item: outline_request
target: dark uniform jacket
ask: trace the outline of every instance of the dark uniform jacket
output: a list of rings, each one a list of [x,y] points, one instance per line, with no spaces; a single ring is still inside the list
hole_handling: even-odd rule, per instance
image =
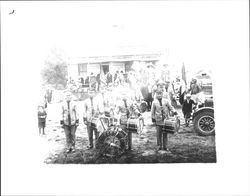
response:
[[[184,101],[182,108],[182,110],[184,114],[189,113],[193,112],[192,111],[192,107],[194,103],[195,105],[195,103],[191,98],[189,101],[187,100]]]

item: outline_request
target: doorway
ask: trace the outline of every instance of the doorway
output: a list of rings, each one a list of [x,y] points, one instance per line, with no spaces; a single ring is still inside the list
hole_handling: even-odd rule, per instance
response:
[[[101,72],[105,74],[108,72],[109,72],[109,65],[107,64],[103,64],[105,65],[101,65]]]

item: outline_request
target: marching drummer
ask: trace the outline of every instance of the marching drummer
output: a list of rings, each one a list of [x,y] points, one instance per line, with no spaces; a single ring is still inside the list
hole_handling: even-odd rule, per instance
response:
[[[72,99],[72,95],[70,91],[68,89],[65,93],[65,101],[63,102],[62,109],[62,118],[60,122],[60,123],[63,127],[65,132],[67,147],[66,151],[67,153],[71,151],[74,152],[75,152],[75,135],[77,127],[79,124],[79,117],[76,104]]]
[[[112,125],[114,122],[114,113],[115,103],[112,93],[108,91],[102,91],[101,94],[101,99],[100,104],[101,102],[104,112],[104,116],[109,118],[109,120],[108,120],[110,125]]]
[[[155,87],[154,92],[155,90],[154,97],[152,98],[156,99],[157,97],[157,93],[155,92],[160,91],[162,91],[163,95],[162,94],[163,98],[169,99],[169,96],[167,92],[166,93],[166,89],[165,86],[166,88],[166,83],[164,81],[160,80],[159,80],[156,85],[156,89]]]
[[[136,103],[140,103],[143,99],[143,97],[141,91],[139,87],[136,87],[134,91],[134,100]]]
[[[121,96],[122,98],[122,100],[119,100],[116,106],[116,108],[115,110],[119,117],[119,120],[120,124],[125,130],[128,134],[128,150],[131,150],[132,146],[132,132],[128,130],[127,131],[127,126],[128,120],[131,114],[130,109],[132,106],[133,108],[131,100],[129,100],[126,92],[122,92]]]
[[[101,103],[100,105],[100,100],[94,98],[95,93],[92,91],[90,91],[89,94],[90,99],[87,99],[84,105],[84,109],[83,118],[84,123],[87,127],[88,138],[89,140],[89,144],[87,147],[88,149],[92,149],[93,147],[93,132],[95,136],[95,145],[99,136],[99,133],[96,127],[93,126],[95,119],[102,115],[103,111],[103,108]]]
[[[166,144],[167,146],[167,133],[162,130],[162,126],[164,125],[164,120],[169,118],[170,114],[170,112],[173,112],[174,115],[177,115],[177,113],[170,103],[171,102],[167,99],[163,97],[163,91],[159,89],[157,89],[156,93],[156,97],[152,103],[151,112],[152,121],[154,122],[156,126],[157,136],[157,142],[158,150],[167,150]]]

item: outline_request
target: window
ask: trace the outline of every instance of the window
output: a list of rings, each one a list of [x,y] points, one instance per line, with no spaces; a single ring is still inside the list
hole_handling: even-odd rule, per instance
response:
[[[132,66],[133,62],[131,60],[130,62],[126,62],[125,65],[125,72],[128,72],[132,70]]]
[[[87,63],[83,63],[85,64],[78,64],[78,75],[81,76],[88,74],[87,73]]]

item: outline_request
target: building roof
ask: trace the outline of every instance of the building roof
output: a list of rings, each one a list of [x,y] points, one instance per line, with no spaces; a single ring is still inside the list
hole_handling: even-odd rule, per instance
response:
[[[134,55],[120,55],[102,56],[92,56],[86,57],[70,58],[69,60],[70,64],[85,63],[92,63],[109,62],[113,62],[130,61],[156,61],[160,59],[161,55],[162,54],[136,54]]]
[[[122,55],[126,55],[143,54],[162,53],[163,50],[160,48],[155,46],[141,45],[129,45],[111,46],[108,45],[104,47],[97,47],[79,48],[69,49],[71,50],[67,52],[70,57],[78,57],[97,56],[103,56]]]
[[[88,51],[75,52],[71,52],[71,54],[69,54],[69,59],[70,63],[89,62],[102,62],[107,61],[105,62],[116,61],[122,61],[143,60],[149,61],[154,60],[158,60],[162,56],[163,50],[160,49],[155,47],[141,46],[137,46],[127,45],[125,46],[112,47],[102,48],[89,48]]]

